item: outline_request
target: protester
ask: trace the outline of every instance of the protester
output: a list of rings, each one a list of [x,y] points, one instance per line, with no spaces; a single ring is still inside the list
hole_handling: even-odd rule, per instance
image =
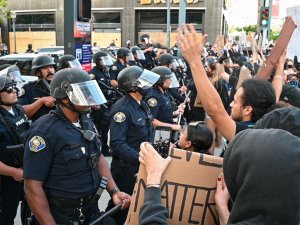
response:
[[[140,163],[144,165],[146,169],[147,174],[146,187],[144,195],[144,202],[140,210],[139,221],[139,225],[151,225],[155,224],[160,225],[167,225],[168,211],[166,207],[161,204],[161,187],[160,189],[161,179],[162,175],[168,166],[171,161],[171,157],[169,156],[165,159],[160,156],[150,143],[145,143],[141,143],[141,149],[139,155],[139,159]]]
[[[225,153],[223,167],[224,177],[219,177],[217,183],[217,189],[215,199],[221,225],[230,224],[260,224],[264,225],[294,224],[298,224],[300,220],[300,197],[299,193],[300,183],[299,165],[300,155],[299,147],[300,145],[300,139],[287,131],[276,129],[263,129],[265,130],[250,129],[239,133],[229,144]],[[229,212],[228,206],[229,196],[233,203],[231,211]]]
[[[232,112],[230,117],[227,113],[217,92],[207,77],[204,67],[200,59],[203,49],[203,44],[205,41],[207,35],[202,36],[198,42],[197,35],[193,25],[189,25],[189,30],[186,25],[183,25],[184,34],[178,29],[178,34],[177,41],[182,51],[185,58],[191,67],[192,73],[200,99],[207,114],[212,118],[221,134],[229,141],[240,131],[252,127],[257,120],[274,107],[276,100],[274,90],[269,82],[262,80],[250,79],[243,82],[235,95],[234,100],[231,104]]]
[[[196,121],[198,122],[193,122],[189,123],[185,129],[181,132],[178,144],[179,147],[188,151],[196,152],[201,153],[207,153],[213,142],[213,137],[212,133],[209,129],[205,124],[205,122],[201,121]]]
[[[294,107],[281,107],[283,108],[276,109],[269,113],[265,115],[258,121],[256,123],[254,127],[256,129],[266,129],[273,128],[285,130],[296,136],[300,137],[300,108]]]

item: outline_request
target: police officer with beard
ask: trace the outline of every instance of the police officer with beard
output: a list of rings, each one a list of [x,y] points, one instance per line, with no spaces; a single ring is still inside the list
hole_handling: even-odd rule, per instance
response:
[[[25,190],[26,197],[35,217],[34,224],[49,225],[54,225],[87,224],[92,220],[99,216],[98,202],[99,196],[96,191],[99,191],[100,179],[104,175],[107,179],[107,190],[111,195],[114,204],[124,203],[130,200],[130,196],[122,192],[120,192],[113,179],[110,172],[109,167],[104,157],[101,153],[101,144],[91,119],[86,115],[91,111],[91,106],[105,103],[105,99],[96,81],[90,80],[89,76],[84,70],[72,69],[63,69],[55,74],[50,85],[51,96],[56,98],[58,103],[57,108],[48,114],[41,117],[33,123],[28,133],[24,156],[24,168]]]
[[[32,75],[38,76],[38,81],[29,82],[28,84],[24,85],[19,98],[19,102],[23,107],[28,118],[34,121],[43,115],[47,114],[50,110],[54,109],[55,103],[55,99],[50,95],[50,91],[49,86],[53,76],[55,72],[55,68],[54,67],[56,64],[53,59],[49,56],[45,55],[42,55],[35,58],[32,63]]]
[[[13,225],[19,203],[24,198],[23,185],[23,159],[25,138],[29,127],[29,123],[27,117],[25,116],[23,108],[17,104],[17,81],[21,81],[20,70],[14,65],[0,71],[0,144],[1,148],[0,155],[0,224]]]
[[[143,96],[143,89],[148,89],[159,79],[159,75],[147,70],[143,70],[139,67],[135,66],[131,66],[121,71],[118,78],[119,87],[127,93],[127,94],[115,103],[112,108],[110,114],[110,144],[113,154],[113,159],[111,165],[111,169],[114,180],[119,188],[129,194],[132,194],[136,180],[136,173],[138,172],[139,164],[139,159],[140,144],[143,142],[150,142],[152,139],[152,118],[151,113],[145,102],[142,100]],[[128,211],[122,211],[114,214],[113,217],[115,218],[118,225],[124,224]],[[110,202],[108,208],[112,207]]]

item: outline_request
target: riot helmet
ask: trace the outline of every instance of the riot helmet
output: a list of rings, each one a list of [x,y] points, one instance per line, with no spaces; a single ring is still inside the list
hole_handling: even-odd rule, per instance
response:
[[[160,77],[156,83],[156,85],[160,86],[162,87],[164,83],[167,79],[170,79],[171,81],[170,87],[168,88],[172,88],[179,87],[179,83],[177,79],[175,74],[172,72],[170,68],[163,66],[158,66],[154,68],[151,71],[159,75]]]
[[[149,34],[142,34],[140,37],[140,42],[145,42],[145,44],[150,44],[150,38]]]
[[[70,102],[75,105],[84,106],[89,106],[98,105],[102,104],[106,102],[106,100],[99,86],[95,80],[91,80],[89,75],[86,71],[78,69],[72,68],[67,68],[56,72],[54,76],[50,85],[50,95],[55,98],[59,100],[60,99],[69,98]]]
[[[67,68],[73,68],[82,69],[82,67],[79,61],[74,56],[69,54],[70,55],[62,55],[64,56],[60,57],[59,62],[59,70]]]
[[[96,65],[97,66],[103,67],[108,66],[106,67],[113,65],[113,62],[111,58],[106,52],[102,51],[99,51],[95,53],[93,57],[93,61]]]
[[[134,58],[135,56],[137,60],[145,60],[145,56],[143,51],[137,46],[135,46],[131,48],[131,51],[134,56]]]
[[[4,92],[5,91],[8,93],[13,93],[15,90],[15,93],[18,93],[18,89],[20,89],[23,84],[21,77],[21,74],[19,69],[16,65],[12,65],[0,71],[0,92]],[[16,97],[14,102],[4,102],[3,99],[0,99],[0,105],[12,106],[13,104],[17,103],[17,99]],[[16,87],[19,86],[18,88]]]
[[[13,85],[18,85],[16,84],[21,83],[22,84],[23,82],[21,78],[21,74],[19,69],[16,65],[12,65],[0,71],[0,91],[1,91],[6,88]]]
[[[175,71],[177,68],[178,62],[176,65],[175,59],[173,55],[169,53],[163,53],[165,54],[161,54],[158,60],[159,65],[162,65],[167,66],[173,70]]]
[[[37,56],[37,57],[33,59],[32,64],[31,74],[34,75],[36,75],[37,70],[43,67],[50,66],[52,65],[54,68],[56,65],[56,63],[55,63],[53,58],[47,55],[40,55],[42,56]]]
[[[144,69],[144,70],[141,68],[137,66],[131,66],[122,70],[119,74],[117,79],[119,86],[119,88],[129,93],[130,92],[139,92],[143,89],[147,89],[151,87],[156,83],[160,76],[148,70]]]
[[[126,62],[135,60],[134,59],[134,58],[131,52],[128,48],[123,47],[119,49],[118,49],[117,53],[117,57],[122,59]]]

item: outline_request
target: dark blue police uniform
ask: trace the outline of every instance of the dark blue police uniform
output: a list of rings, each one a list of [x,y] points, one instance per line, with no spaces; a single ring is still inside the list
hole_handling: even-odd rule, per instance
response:
[[[139,159],[140,144],[143,142],[150,142],[152,138],[153,132],[151,124],[152,124],[152,118],[150,110],[144,102],[139,103],[129,95],[126,95],[116,102],[111,109],[110,118],[110,146],[113,152],[113,159],[111,165],[111,169],[112,175],[118,187],[123,191],[131,195],[133,191],[136,180],[135,174],[138,172],[139,164]],[[124,224],[128,210],[124,210],[115,214],[114,217],[116,220],[117,224]]]
[[[78,219],[80,214],[79,209],[81,209],[85,218],[90,218],[99,213],[98,204],[91,201],[99,186],[98,160],[101,154],[101,142],[97,137],[92,141],[85,140],[81,131],[88,130],[95,132],[94,126],[90,119],[86,116],[81,116],[80,121],[81,129],[77,129],[74,125],[68,122],[61,110],[59,108],[43,116],[33,123],[28,133],[24,157],[24,178],[43,182],[43,186],[49,203],[51,212],[57,223],[62,224],[69,224],[70,220]]]
[[[153,51],[149,52],[149,51],[145,53],[144,54],[145,58],[144,60],[140,60],[141,65],[142,63],[143,68],[150,70],[155,67],[155,63],[156,53]],[[142,50],[144,50],[150,47],[149,45],[145,46],[140,44],[136,45]]]
[[[105,86],[103,85],[101,85],[101,83],[105,83],[103,84],[110,86],[110,77],[109,73],[105,68],[101,69],[99,69],[99,68],[95,66],[87,73],[92,74],[95,76],[94,78],[98,83],[101,89],[105,88]]]
[[[127,64],[124,64],[124,65],[118,60],[120,59],[116,60],[112,66],[110,68],[109,72],[110,76],[110,80],[117,80],[118,75],[120,71],[127,67]]]
[[[137,66],[141,68],[143,68],[142,64],[138,61],[134,61],[136,60],[132,61],[129,61],[128,64],[130,66]]]
[[[23,145],[25,142],[26,135],[29,128],[29,123],[27,118],[21,106],[13,105],[12,107],[14,115],[4,109],[0,107],[0,151],[0,161],[8,166],[19,168],[23,168],[23,158],[24,150]],[[23,183],[14,180],[13,177],[1,175],[0,180],[0,224],[13,225],[19,203],[24,197],[23,187]]]
[[[153,118],[165,123],[169,123],[173,124],[173,106],[171,101],[170,98],[163,93],[161,91],[158,87],[155,87],[151,89],[150,93],[146,94],[145,101],[149,107],[151,111]]]
[[[38,98],[47,97],[51,94],[40,85],[39,82],[41,81],[32,81],[34,82],[29,82],[29,83],[23,86],[23,94],[18,98],[19,102],[19,104],[24,105],[26,105],[34,103]],[[50,112],[52,110],[56,108],[54,107],[46,107],[44,104],[30,119],[33,121],[37,120],[40,117]]]

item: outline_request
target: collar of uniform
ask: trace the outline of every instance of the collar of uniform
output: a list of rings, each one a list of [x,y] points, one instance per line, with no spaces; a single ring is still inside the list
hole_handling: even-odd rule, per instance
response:
[[[134,99],[131,95],[127,94],[126,96],[131,104],[132,104],[132,107],[133,105],[135,109],[139,109],[140,106],[141,108],[141,104],[139,104],[139,102]]]

